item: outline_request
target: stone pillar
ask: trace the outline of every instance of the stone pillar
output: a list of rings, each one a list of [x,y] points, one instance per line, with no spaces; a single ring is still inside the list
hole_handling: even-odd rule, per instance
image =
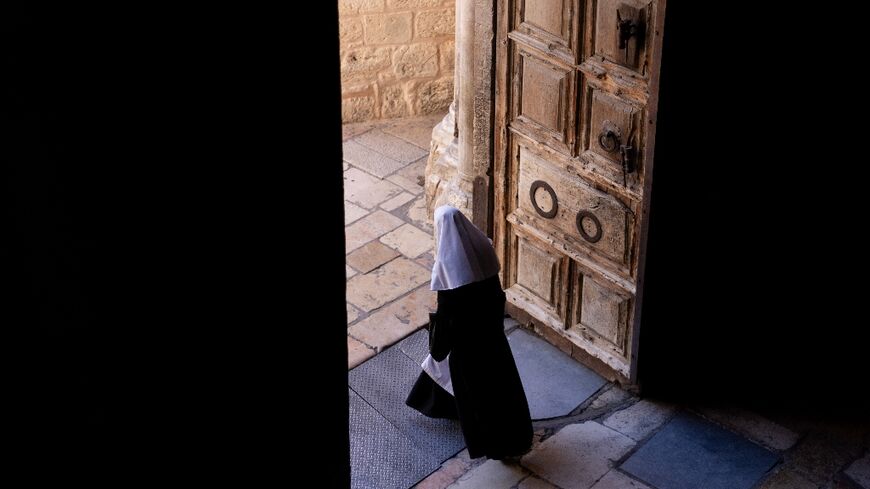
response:
[[[492,78],[493,60],[493,0],[456,0],[455,67],[454,100],[447,115],[433,131],[430,155],[426,169],[426,189],[427,209],[431,220],[435,208],[441,205],[450,204],[460,209],[482,230],[491,233],[491,184],[493,92]]]

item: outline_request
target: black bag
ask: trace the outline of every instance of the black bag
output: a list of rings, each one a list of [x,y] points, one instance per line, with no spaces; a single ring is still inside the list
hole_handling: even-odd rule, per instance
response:
[[[429,313],[429,323],[427,327],[429,334],[429,352],[435,361],[441,361],[445,359],[451,350],[450,339],[449,337],[450,333],[449,322],[435,313]]]

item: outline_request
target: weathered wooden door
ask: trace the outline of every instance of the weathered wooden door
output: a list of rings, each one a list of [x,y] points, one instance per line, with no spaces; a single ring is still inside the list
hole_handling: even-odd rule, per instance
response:
[[[595,358],[595,367],[625,382],[635,382],[646,231],[647,227],[665,0],[498,0],[496,79],[495,243],[503,265],[503,283],[509,301]]]

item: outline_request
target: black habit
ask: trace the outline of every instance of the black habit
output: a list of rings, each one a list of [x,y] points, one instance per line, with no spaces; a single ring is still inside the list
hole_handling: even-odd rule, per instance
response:
[[[486,457],[496,459],[524,454],[530,447],[533,433],[527,400],[503,327],[505,299],[498,274],[484,280],[437,292],[436,333],[439,341],[449,341],[449,364],[454,396],[435,383],[425,371],[420,374],[406,401],[407,405],[430,417],[458,419],[471,458]]]

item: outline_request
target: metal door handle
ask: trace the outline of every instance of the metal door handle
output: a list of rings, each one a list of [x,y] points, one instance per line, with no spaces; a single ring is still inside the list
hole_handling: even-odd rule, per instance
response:
[[[612,128],[604,126],[601,131],[598,138],[599,145],[607,152],[614,152],[620,148],[620,134]]]

